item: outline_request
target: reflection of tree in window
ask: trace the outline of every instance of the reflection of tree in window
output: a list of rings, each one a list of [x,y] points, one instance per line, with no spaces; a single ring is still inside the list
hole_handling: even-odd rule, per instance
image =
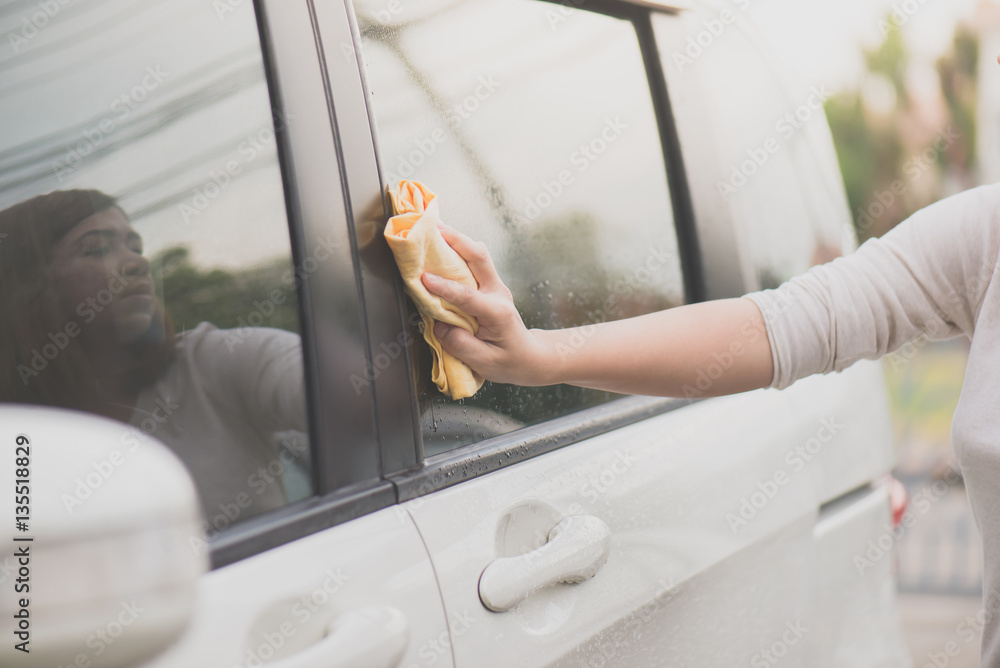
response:
[[[248,308],[256,301],[262,306],[256,309],[265,319],[268,327],[298,332],[298,323],[294,292],[283,281],[290,270],[287,258],[279,258],[238,273],[219,268],[204,270],[194,265],[190,259],[190,250],[186,247],[178,246],[161,251],[151,262],[151,270],[163,287],[163,300],[174,323],[181,330],[207,321],[222,329],[248,326]],[[283,293],[279,304],[271,295],[278,285]]]
[[[580,211],[541,219],[527,228],[519,240],[518,247],[506,260],[510,276],[509,284],[526,326],[538,328],[571,327],[624,318],[680,305],[665,294],[651,271],[640,272],[644,265],[635,266],[631,273],[605,261],[597,234],[600,222],[592,215]]]

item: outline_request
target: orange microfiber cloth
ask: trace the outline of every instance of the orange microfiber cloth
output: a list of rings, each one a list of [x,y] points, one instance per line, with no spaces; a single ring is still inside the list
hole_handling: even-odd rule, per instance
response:
[[[393,253],[404,282],[405,291],[415,302],[422,317],[422,332],[433,353],[432,379],[440,391],[456,400],[472,396],[482,387],[484,379],[465,364],[443,350],[433,331],[434,320],[461,327],[474,334],[478,331],[478,322],[454,305],[428,292],[421,281],[421,274],[428,272],[462,283],[476,290],[479,286],[466,263],[444,239],[436,225],[440,219],[436,196],[421,183],[402,179],[395,189],[387,187],[395,214],[387,223],[384,235]]]

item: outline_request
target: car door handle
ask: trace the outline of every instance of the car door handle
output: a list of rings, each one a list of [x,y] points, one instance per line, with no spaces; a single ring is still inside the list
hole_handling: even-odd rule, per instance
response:
[[[523,555],[498,559],[489,564],[480,576],[479,589],[480,599],[488,609],[498,612],[508,611],[536,592],[558,583],[579,583],[592,578],[607,560],[610,546],[610,529],[600,518],[583,515],[566,517],[549,532],[547,544]]]
[[[409,623],[404,614],[396,608],[384,605],[374,605],[353,610],[338,616],[328,625],[325,637],[314,645],[291,656],[265,664],[266,668],[395,668],[400,664],[409,642]]]

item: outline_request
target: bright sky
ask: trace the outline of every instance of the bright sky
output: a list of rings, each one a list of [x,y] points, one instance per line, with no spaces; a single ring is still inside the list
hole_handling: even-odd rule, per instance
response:
[[[770,41],[781,60],[797,69],[810,84],[825,84],[836,89],[854,86],[863,72],[862,47],[877,45],[882,39],[878,23],[894,6],[900,8],[908,18],[902,30],[915,59],[931,63],[949,47],[955,25],[962,19],[971,17],[980,0],[752,0],[747,12]]]

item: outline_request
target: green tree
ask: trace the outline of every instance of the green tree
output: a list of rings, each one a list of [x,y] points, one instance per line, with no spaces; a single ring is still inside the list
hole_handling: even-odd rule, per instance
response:
[[[972,31],[960,26],[956,31],[951,51],[938,60],[937,67],[942,95],[945,100],[949,122],[961,138],[944,153],[933,147],[937,137],[930,138],[925,145],[913,145],[904,134],[904,127],[917,127],[919,123],[913,100],[907,88],[907,72],[911,62],[901,31],[895,28],[886,30],[884,40],[877,48],[863,52],[868,73],[887,79],[895,93],[895,108],[886,116],[881,116],[865,106],[865,98],[860,89],[848,90],[832,97],[826,102],[826,112],[831,127],[848,198],[860,241],[884,233],[923,206],[948,194],[940,186],[946,179],[923,179],[924,172],[932,169],[939,175],[971,185],[971,171],[974,163],[976,91],[978,40]],[[913,156],[936,155],[931,165],[920,164],[919,174],[912,167]],[[905,193],[891,198],[885,196],[894,186],[903,185]],[[909,187],[918,180],[922,180],[919,194]],[[892,18],[887,17],[882,25],[894,26]]]
[[[254,324],[261,317],[260,326],[272,327],[295,332],[299,331],[295,288],[281,279],[292,268],[286,259],[278,259],[261,264],[239,273],[220,269],[204,269],[192,264],[188,247],[176,246],[162,251],[151,260],[151,270],[162,290],[161,298],[177,330],[182,331],[192,329],[202,322],[209,322],[222,329],[234,328]],[[281,293],[280,303],[273,297],[275,289]],[[253,313],[261,314],[250,319]]]

